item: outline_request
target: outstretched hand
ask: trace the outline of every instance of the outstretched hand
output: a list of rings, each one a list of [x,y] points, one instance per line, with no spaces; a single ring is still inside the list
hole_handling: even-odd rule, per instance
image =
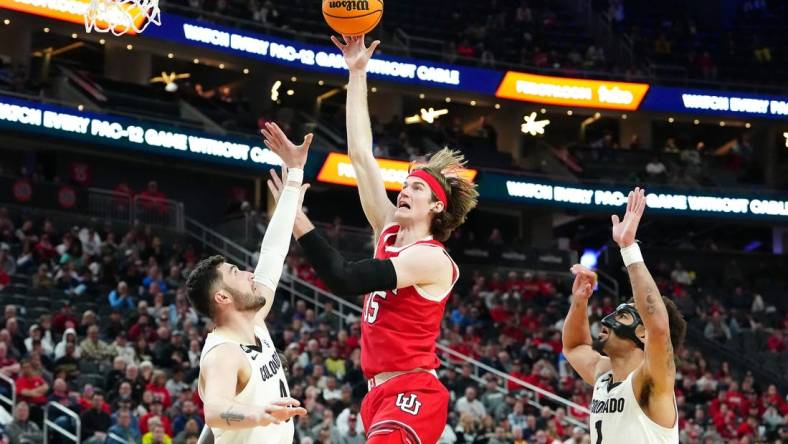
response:
[[[267,122],[261,132],[265,139],[264,141],[265,145],[281,158],[285,167],[292,168],[299,168],[303,169],[305,165],[309,148],[313,139],[313,134],[310,133],[306,135],[301,145],[296,145],[290,141],[276,123]]]
[[[256,422],[261,426],[266,426],[272,424],[279,424],[286,421],[295,416],[306,415],[307,411],[302,407],[300,407],[300,402],[293,398],[285,397],[273,401],[266,406]]]
[[[592,295],[597,283],[597,274],[581,264],[574,264],[570,270],[575,277],[572,288],[572,296],[583,300],[588,300]]]
[[[626,210],[623,220],[619,221],[618,215],[612,215],[612,233],[614,241],[618,244],[620,248],[625,248],[635,243],[637,230],[640,221],[646,207],[646,199],[645,190],[638,187],[629,193]]]
[[[280,177],[274,169],[270,170],[271,179],[267,179],[267,185],[274,199],[275,203],[277,203],[284,187],[287,182],[287,167],[283,166],[282,169],[282,176]],[[301,212],[305,193],[309,188],[311,184],[302,184],[298,205],[298,211]]]
[[[365,35],[360,36],[343,36],[344,43],[340,42],[337,37],[331,35],[331,40],[341,51],[349,70],[352,72],[357,71],[364,72],[369,61],[380,43],[378,39],[371,43],[369,47],[365,47],[364,39]]]

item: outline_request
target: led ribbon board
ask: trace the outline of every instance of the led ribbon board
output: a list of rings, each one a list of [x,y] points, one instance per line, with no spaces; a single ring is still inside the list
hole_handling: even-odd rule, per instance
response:
[[[73,109],[0,96],[0,128],[5,128],[38,133],[96,144],[105,144],[115,148],[123,148],[142,151],[152,154],[170,155],[191,159],[218,162],[261,170],[262,165],[271,166],[280,165],[281,161],[278,156],[268,149],[260,146],[262,139],[246,139],[238,137],[221,137],[175,127],[168,127],[140,120],[133,120],[110,115],[77,111]]]
[[[612,212],[625,206],[630,189],[619,187],[598,187],[582,184],[568,184],[484,171],[481,175],[479,183],[481,199],[526,203]],[[706,193],[698,191],[659,189],[647,189],[647,201],[648,211],[706,217],[775,218],[788,221],[788,201],[785,196],[770,195],[726,195],[719,193]]]
[[[321,182],[349,186],[357,186],[356,175],[351,163],[350,158],[345,154],[333,152],[328,155],[316,179]],[[382,175],[386,189],[390,191],[400,191],[408,175],[409,168],[411,164],[410,162],[387,159],[376,159]],[[473,181],[477,174],[476,170],[469,169],[465,171],[464,177],[469,180]]]
[[[159,28],[145,30],[146,36],[184,44],[206,47],[243,57],[315,71],[336,73],[348,70],[341,54],[334,46],[312,45],[188,19],[168,13]],[[381,54],[377,54],[368,64],[369,76],[381,79],[432,87],[446,88],[492,95],[501,79],[501,73],[492,70],[460,66]]]
[[[642,109],[654,111],[711,115],[784,119],[788,118],[788,96],[771,96],[736,92],[704,90],[653,86],[643,104]]]
[[[604,81],[539,75],[508,71],[496,92],[496,97],[537,103],[575,107],[586,107],[604,109],[631,110],[637,110],[644,96],[649,88],[649,84]]]
[[[30,14],[37,15],[57,20],[80,24],[85,24],[85,15],[90,4],[90,0],[0,0],[0,9],[7,9]],[[109,28],[107,21],[109,21],[116,24],[123,20],[133,20],[133,26],[140,30],[147,18],[140,10],[139,12],[139,7],[131,3],[126,3],[121,6],[128,12],[128,17],[103,17],[109,20],[101,20],[101,15],[96,23],[103,28]],[[134,29],[131,29],[127,34],[134,34]]]

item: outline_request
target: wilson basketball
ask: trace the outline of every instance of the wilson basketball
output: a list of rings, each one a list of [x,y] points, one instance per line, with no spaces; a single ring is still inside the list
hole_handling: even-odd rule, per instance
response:
[[[355,36],[367,33],[373,30],[379,22],[383,13],[383,0],[323,0],[322,7],[323,16],[328,24],[333,30],[341,35],[351,36]]]

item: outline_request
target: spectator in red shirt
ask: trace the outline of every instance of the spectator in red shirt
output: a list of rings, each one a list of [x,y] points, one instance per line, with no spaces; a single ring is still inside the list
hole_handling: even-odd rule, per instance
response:
[[[739,390],[739,386],[737,382],[732,382],[728,390],[727,391],[725,401],[728,405],[731,410],[734,410],[735,413],[742,416],[747,414],[746,404],[746,400],[743,394]]]
[[[461,57],[474,58],[476,53],[475,48],[471,44],[468,39],[464,39],[457,47],[457,54]]]
[[[748,437],[751,438],[755,438],[757,433],[758,427],[758,422],[757,418],[753,416],[749,416],[746,421],[740,424],[737,430],[737,437],[740,438]]]
[[[97,393],[95,387],[89,384],[88,384],[83,387],[82,393],[79,398],[79,403],[83,411],[88,410],[92,408],[94,404],[95,396]],[[111,413],[109,404],[105,402],[104,398],[102,393],[99,393],[102,402],[101,406],[101,410],[107,413]]]
[[[65,331],[67,322],[71,322],[75,326],[79,324],[78,320],[73,314],[71,305],[69,300],[64,300],[65,304],[58,313],[53,316],[52,323],[52,327],[53,331],[57,334],[61,334]]]
[[[165,431],[168,435],[172,436],[172,427],[170,419],[165,415],[163,413],[163,405],[160,399],[154,396],[154,399],[150,406],[150,411],[140,419],[140,431],[143,435],[149,432],[149,423],[152,418],[156,417],[160,419]]]
[[[166,388],[166,380],[167,380],[165,372],[161,370],[155,370],[153,373],[152,382],[146,386],[145,390],[154,393],[154,398],[160,400],[165,408],[169,408],[172,402],[170,393]],[[168,433],[172,432],[168,429]]]
[[[165,194],[159,191],[157,182],[153,180],[148,182],[146,190],[139,195],[139,203],[142,208],[149,211],[154,211],[164,215],[167,211],[167,199]]]
[[[504,283],[501,278],[500,272],[494,272],[489,282],[486,286],[487,290],[492,291],[503,291],[505,288]]]
[[[522,294],[524,282],[518,278],[517,272],[512,271],[508,273],[507,279],[504,285],[507,292],[513,293]]]
[[[523,372],[523,368],[522,361],[516,360],[512,362],[512,366],[508,374],[510,376],[527,382],[528,375]],[[507,389],[511,391],[517,391],[523,388],[521,385],[509,380],[507,383]]]
[[[726,404],[726,390],[721,390],[717,393],[717,397],[713,399],[709,405],[709,413],[712,418],[716,418],[719,414],[722,408],[722,404]]]
[[[147,342],[155,342],[157,338],[156,329],[150,325],[150,318],[148,314],[140,314],[140,315],[136,323],[129,328],[127,335],[127,339],[131,342],[136,342],[142,336]]]
[[[32,364],[26,360],[21,363],[21,372],[19,377],[15,380],[16,390],[18,400],[27,402],[30,406],[32,419],[37,422],[43,417],[43,409],[47,402],[47,394],[49,390],[49,386],[45,380],[40,375],[35,373]]]
[[[55,246],[51,242],[50,236],[47,234],[43,234],[38,242],[35,246],[35,251],[39,262],[46,262],[50,260],[55,257],[56,253]]]
[[[783,330],[775,329],[770,336],[767,341],[767,347],[769,351],[776,353],[780,353],[786,351],[786,342]]]
[[[503,325],[507,323],[512,316],[512,313],[505,308],[501,302],[500,298],[497,294],[493,300],[492,306],[489,310],[489,314],[494,323],[499,325]]]
[[[788,404],[785,400],[780,394],[775,384],[770,384],[767,389],[763,397],[763,404],[768,405],[770,404],[775,406],[781,414],[788,414]]]
[[[521,282],[523,297],[525,301],[530,301],[535,299],[539,293],[540,289],[540,284],[538,280],[534,279],[534,273],[530,272],[524,272]]]
[[[539,318],[534,309],[529,307],[524,314],[521,319],[521,328],[527,331],[537,331],[539,328]]]
[[[4,289],[5,287],[9,285],[11,281],[10,277],[6,271],[2,268],[0,268],[0,290]]]

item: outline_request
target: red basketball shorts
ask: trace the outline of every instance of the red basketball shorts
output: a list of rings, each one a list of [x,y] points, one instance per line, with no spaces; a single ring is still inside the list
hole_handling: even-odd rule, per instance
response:
[[[361,413],[367,436],[368,443],[377,444],[401,443],[406,444],[435,444],[443,433],[447,421],[449,398],[449,392],[432,373],[418,372],[405,374],[395,377],[372,389],[363,400],[361,407]]]

